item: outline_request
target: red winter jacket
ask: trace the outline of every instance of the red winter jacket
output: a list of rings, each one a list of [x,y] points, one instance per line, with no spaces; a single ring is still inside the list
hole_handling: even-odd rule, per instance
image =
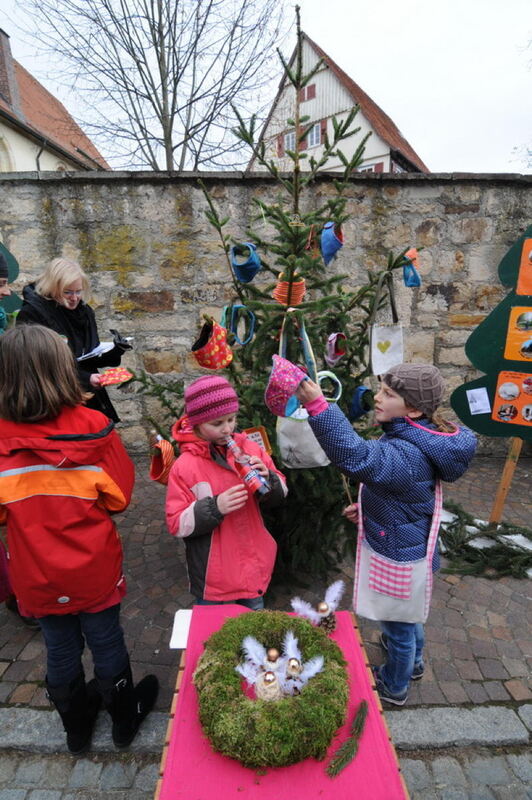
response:
[[[185,416],[174,425],[172,435],[179,444],[181,454],[174,464],[169,477],[166,510],[167,524],[171,534],[184,539],[191,593],[197,597],[213,601],[225,601],[258,597],[264,594],[270,581],[276,554],[276,543],[265,527],[256,495],[251,495],[243,508],[224,516],[219,512],[215,499],[222,491],[242,483],[229,453],[227,461],[210,443],[198,438],[191,429]],[[233,438],[245,453],[260,457],[270,471],[271,492],[265,496],[265,502],[269,504],[280,502],[287,492],[284,476],[278,471],[270,457],[254,442],[244,434],[236,433]]]
[[[0,419],[0,523],[7,523],[10,576],[14,591],[26,613],[37,616],[99,610],[106,607],[106,601],[117,596],[116,588],[123,581],[121,543],[110,513],[123,511],[130,502],[134,481],[134,467],[109,419],[100,412],[81,406],[63,409],[57,418],[39,423],[15,423]]]

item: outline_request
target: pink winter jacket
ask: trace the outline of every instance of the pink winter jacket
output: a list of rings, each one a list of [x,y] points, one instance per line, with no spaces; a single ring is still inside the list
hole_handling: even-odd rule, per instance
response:
[[[256,495],[251,495],[244,507],[225,516],[220,513],[216,504],[216,495],[241,482],[230,453],[224,458],[217,449],[194,434],[185,417],[177,421],[172,432],[174,439],[179,442],[181,454],[174,464],[169,477],[166,505],[166,520],[171,534],[184,539],[191,593],[196,597],[218,602],[257,597],[264,594],[270,582],[276,554],[276,543],[265,527]],[[269,504],[282,501],[287,492],[285,478],[267,454],[244,434],[235,433],[233,438],[245,453],[260,457],[270,471],[271,493],[265,496]]]

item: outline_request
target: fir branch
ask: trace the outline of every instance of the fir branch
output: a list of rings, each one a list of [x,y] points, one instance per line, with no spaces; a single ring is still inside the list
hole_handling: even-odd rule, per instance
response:
[[[368,711],[368,705],[366,700],[362,700],[357,710],[354,720],[352,724],[349,738],[337,749],[333,757],[326,770],[328,776],[332,778],[337,776],[356,756],[363,731]]]

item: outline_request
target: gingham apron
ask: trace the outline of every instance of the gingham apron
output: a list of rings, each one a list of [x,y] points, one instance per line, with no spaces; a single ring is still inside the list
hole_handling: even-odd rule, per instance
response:
[[[362,483],[360,486],[358,500],[359,505],[357,550],[356,557],[354,587],[354,607],[355,613],[369,619],[384,621],[397,621],[415,623],[426,621],[429,611],[433,582],[432,563],[441,520],[442,500],[442,489],[440,480],[435,481],[435,503],[427,545],[426,555],[419,560],[398,562],[381,555],[372,549],[365,536],[361,503]]]

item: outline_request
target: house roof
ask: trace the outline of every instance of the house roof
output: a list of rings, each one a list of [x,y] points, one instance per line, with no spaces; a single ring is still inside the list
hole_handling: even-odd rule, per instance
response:
[[[352,97],[354,103],[359,105],[362,112],[374,130],[389,146],[393,157],[397,160],[406,159],[409,165],[419,171],[428,173],[430,171],[405,138],[391,119],[323,50],[306,34],[302,31],[301,36],[312,47],[319,59],[329,68]],[[277,95],[261,132],[261,140],[272,118],[274,109],[285,86],[286,75],[283,75]],[[295,48],[289,63],[290,67],[296,58],[297,48]],[[250,162],[249,169],[255,161],[254,155]]]
[[[12,62],[14,75],[18,88],[19,106],[8,103],[4,97],[0,94],[0,115],[14,126],[19,128],[28,135],[34,135],[40,139],[46,139],[49,147],[62,151],[65,156],[76,162],[84,169],[110,169],[108,164],[91,141],[80,128],[60,101],[47,90],[20,64],[14,58]]]
[[[388,115],[361,89],[359,85],[348,76],[313,40],[302,32],[302,37],[306,40],[326,66],[333,72],[343,86],[350,94],[355,102],[360,105],[361,111],[375,131],[390,147],[391,151],[396,151],[422,172],[430,171],[408,142]],[[294,51],[292,59],[296,56]]]

